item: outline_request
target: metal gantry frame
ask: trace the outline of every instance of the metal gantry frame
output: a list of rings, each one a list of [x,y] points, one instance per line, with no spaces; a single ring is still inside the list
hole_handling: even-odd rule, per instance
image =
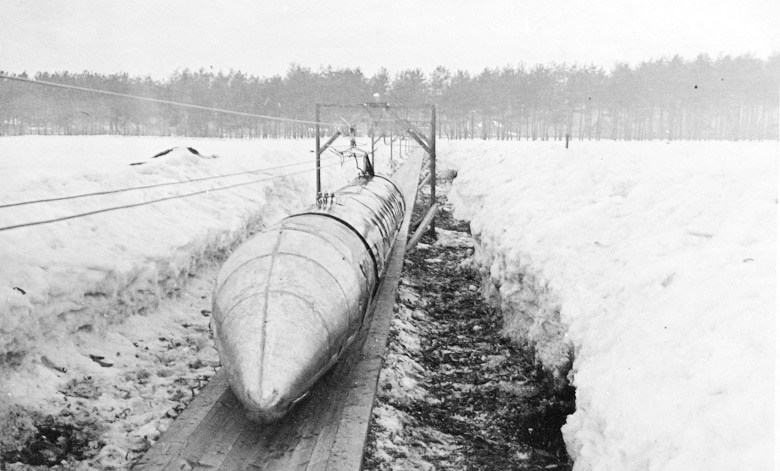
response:
[[[435,237],[435,214],[438,208],[436,201],[436,108],[433,104],[424,105],[411,108],[430,109],[430,132],[428,136],[411,122],[399,116],[395,108],[410,108],[406,106],[395,106],[388,103],[376,102],[367,102],[356,104],[337,104],[315,103],[315,135],[316,195],[322,194],[321,171],[321,156],[333,143],[342,134],[341,130],[337,130],[325,143],[321,145],[321,136],[320,121],[322,108],[331,108],[364,109],[372,119],[372,124],[369,128],[368,133],[371,140],[371,163],[374,164],[374,154],[375,146],[378,140],[375,135],[376,121],[371,111],[377,109],[391,114],[393,122],[399,125],[429,156],[429,172],[420,185],[420,190],[424,185],[426,180],[429,180],[431,197],[429,206],[424,216],[414,224],[419,230],[412,236],[412,241],[421,237],[423,228],[429,225],[429,234]]]

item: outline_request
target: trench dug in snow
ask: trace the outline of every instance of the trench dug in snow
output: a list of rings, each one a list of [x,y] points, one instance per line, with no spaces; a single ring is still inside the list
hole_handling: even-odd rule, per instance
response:
[[[383,369],[380,379],[363,469],[571,469],[560,429],[574,408],[574,390],[567,384],[565,370],[569,355],[564,346],[559,347],[563,360],[555,373],[540,366],[531,347],[518,341],[517,328],[522,321],[514,315],[502,315],[500,310],[516,306],[502,306],[488,274],[483,275],[474,264],[474,243],[468,232],[468,225],[453,219],[446,197],[438,196],[443,209],[437,217],[437,240],[426,235],[413,253],[407,254]],[[547,299],[543,294],[534,300],[535,306],[555,312],[555,306],[543,305]],[[428,195],[422,194],[413,221],[429,199]],[[447,193],[450,184],[440,181],[439,195]],[[557,331],[548,324],[552,336]],[[535,289],[527,287],[529,296]]]

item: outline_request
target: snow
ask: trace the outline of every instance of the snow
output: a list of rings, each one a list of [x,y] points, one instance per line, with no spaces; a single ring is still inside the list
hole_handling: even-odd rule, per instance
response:
[[[577,470],[767,469],[771,466],[777,195],[777,143],[683,142],[572,142],[566,151],[560,142],[439,141],[439,171],[458,170],[452,193],[458,217],[470,220],[476,243],[474,260],[485,275],[484,293],[504,311],[506,335],[534,346],[540,364],[571,380],[577,389],[577,407],[563,431]],[[237,176],[66,201],[0,208],[0,227],[246,182],[300,170],[304,173],[190,197],[0,233],[0,424],[14,404],[55,414],[66,407],[112,419],[103,436],[107,444],[92,465],[99,467],[122,466],[163,432],[187,395],[212,374],[217,357],[208,335],[209,296],[218,260],[254,230],[314,201],[311,164]],[[27,200],[208,177],[313,159],[311,140],[289,141],[106,137],[28,137],[0,137],[0,205]],[[334,189],[354,175],[353,163],[327,169],[324,190]],[[94,388],[102,394],[91,399],[62,396],[72,380],[75,387]],[[112,367],[101,367],[89,354],[103,355]],[[150,157],[173,146],[179,148],[155,160]],[[185,149],[186,145],[198,149],[200,158]]]
[[[152,442],[166,426],[159,413],[181,401],[172,388],[184,391],[211,375],[218,359],[208,336],[208,319],[199,311],[210,309],[210,291],[218,261],[252,232],[314,202],[313,141],[235,140],[100,136],[90,137],[24,137],[0,137],[0,204],[211,177],[249,171],[254,173],[90,197],[0,208],[0,227],[53,218],[205,190],[204,194],[53,223],[0,231],[0,396],[0,422],[18,406],[52,415],[70,404],[61,391],[71,379],[81,385],[94,382],[100,397],[77,399],[83,408],[90,398],[96,414],[112,418],[112,429],[104,435],[107,445],[95,465],[123,466],[124,461],[101,461],[111,454],[125,458],[133,437]],[[335,189],[355,175],[354,164],[338,165],[338,158],[324,157],[323,190]],[[112,366],[102,367],[90,357],[96,353]],[[120,420],[113,416],[125,409],[131,410]],[[167,155],[152,159],[155,154],[174,147]],[[0,432],[0,452],[8,444]],[[221,186],[249,183],[222,191]],[[200,156],[188,151],[187,146],[198,149]],[[268,168],[301,162],[284,168]]]
[[[776,142],[572,142],[567,151],[561,142],[439,142],[441,168],[458,169],[451,196],[457,218],[469,220],[476,245],[474,260],[484,275],[483,293],[503,310],[506,335],[533,346],[539,363],[560,375],[567,375],[577,389],[576,410],[562,430],[576,470],[604,470],[771,469],[773,446],[773,400],[778,146]]]
[[[0,357],[26,351],[40,336],[61,334],[88,323],[112,322],[156,304],[162,295],[173,293],[200,261],[219,255],[245,236],[248,228],[278,219],[295,207],[301,207],[312,193],[311,163],[269,171],[177,185],[85,198],[0,209],[0,226],[52,218],[256,180],[292,172],[304,172],[297,175],[205,194],[50,224],[1,232],[0,265],[0,306],[5,314],[0,322]],[[185,141],[206,154],[224,154],[225,158],[203,159],[181,147],[156,160],[149,157],[177,142],[158,138],[23,138],[4,138],[0,143],[2,186],[0,204],[36,199],[214,176],[311,160],[308,141],[273,142],[265,141]],[[147,163],[141,166],[126,165],[139,160]]]

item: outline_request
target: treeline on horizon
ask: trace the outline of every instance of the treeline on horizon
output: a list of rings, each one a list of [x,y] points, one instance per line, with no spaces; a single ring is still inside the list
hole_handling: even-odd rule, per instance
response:
[[[780,74],[780,53],[763,60],[748,55],[713,59],[703,54],[694,60],[675,58],[647,61],[633,67],[619,63],[609,73],[600,67],[557,64],[495,68],[477,74],[438,67],[427,75],[419,69],[404,70],[392,76],[384,68],[369,78],[358,69],[322,69],[318,71],[292,64],[284,76],[258,77],[237,71],[179,70],[164,80],[118,74],[43,72],[27,78],[127,94],[291,119],[314,120],[314,103],[359,103],[377,101],[401,105],[436,104],[438,115],[438,135],[443,138],[522,139],[561,139],[568,134],[574,139],[777,139]],[[314,127],[309,123],[293,123],[242,117],[72,90],[59,89],[0,79],[0,135],[65,134],[175,135],[205,137],[313,137]],[[326,108],[321,120],[340,125],[343,120],[368,118],[364,111]],[[425,113],[399,107],[404,118],[423,119]],[[392,132],[392,121],[383,121],[385,132]]]

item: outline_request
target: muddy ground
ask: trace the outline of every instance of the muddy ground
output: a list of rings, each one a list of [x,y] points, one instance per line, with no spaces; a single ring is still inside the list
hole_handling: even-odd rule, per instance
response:
[[[479,293],[480,277],[469,263],[473,249],[467,225],[453,220],[445,197],[438,199],[444,209],[437,218],[438,240],[426,236],[406,260],[384,368],[381,376],[364,464],[365,470],[429,469],[501,470],[506,469],[571,469],[559,429],[573,408],[573,390],[555,388],[553,381],[535,366],[529,353],[500,336],[501,316],[484,303]],[[5,418],[0,436],[0,470],[61,469],[125,469],[137,461],[214,374],[218,360],[209,335],[209,296],[217,266],[209,266],[192,278],[179,297],[165,301],[159,311],[160,325],[149,326],[150,319],[142,316],[127,325],[128,351],[110,351],[110,345],[94,344],[92,359],[103,374],[76,377],[64,383],[51,413],[41,413],[20,408],[11,410]],[[54,358],[43,365],[66,377]],[[424,196],[414,218],[427,203]]]
[[[0,421],[0,470],[31,470],[58,469],[62,470],[127,469],[143,455],[206,384],[219,366],[219,359],[211,337],[210,320],[210,294],[218,265],[202,266],[176,297],[164,299],[154,316],[133,316],[116,328],[110,340],[102,339],[104,335],[98,332],[77,333],[75,340],[88,355],[83,361],[96,364],[92,374],[75,374],[63,366],[66,355],[41,356],[42,367],[52,370],[61,381],[56,395],[41,410],[15,405],[5,407]]]
[[[574,407],[573,388],[557,386],[551,377],[535,365],[530,351],[511,343],[500,335],[501,315],[485,303],[479,291],[480,275],[470,264],[473,247],[467,224],[454,220],[445,196],[437,199],[443,209],[437,218],[437,241],[426,234],[415,251],[407,255],[388,347],[363,466],[368,470],[431,469],[482,470],[546,469],[569,470],[571,466],[559,429]],[[428,202],[424,197],[416,210],[417,215]],[[440,193],[447,193],[445,184],[440,186]]]

